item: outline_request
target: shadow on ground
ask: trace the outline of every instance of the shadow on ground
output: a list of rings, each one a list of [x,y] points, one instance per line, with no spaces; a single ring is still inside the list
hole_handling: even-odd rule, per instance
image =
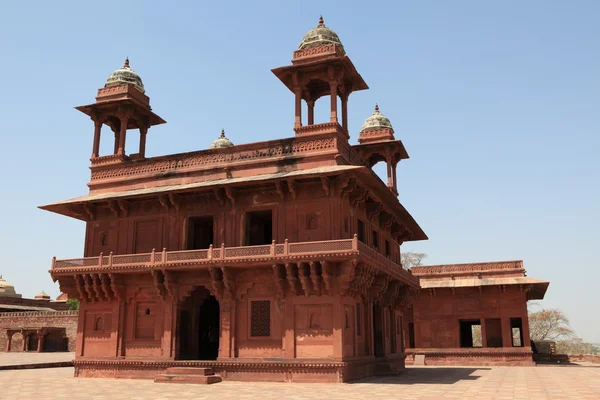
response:
[[[396,376],[373,377],[356,381],[351,383],[366,383],[389,384],[401,384],[405,385],[416,384],[453,384],[462,381],[474,381],[481,377],[477,375],[472,375],[477,371],[488,371],[492,368],[453,368],[445,367],[437,368],[433,367],[423,368],[412,368],[408,367],[403,372]]]

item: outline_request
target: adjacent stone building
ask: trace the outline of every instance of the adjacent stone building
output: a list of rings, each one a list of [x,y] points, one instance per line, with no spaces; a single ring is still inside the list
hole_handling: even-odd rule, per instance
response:
[[[409,313],[405,327],[409,360],[430,365],[534,365],[530,340],[527,307],[527,300],[542,300],[550,283],[528,277],[521,261],[480,263],[413,267],[411,272],[420,279],[421,290]]]
[[[24,298],[16,292],[14,286],[10,284],[0,276],[0,352],[12,352],[33,351],[37,352],[58,351],[74,351],[78,313],[77,311],[67,311],[66,297],[60,296],[56,301],[52,301],[46,293],[42,292],[31,299]]]

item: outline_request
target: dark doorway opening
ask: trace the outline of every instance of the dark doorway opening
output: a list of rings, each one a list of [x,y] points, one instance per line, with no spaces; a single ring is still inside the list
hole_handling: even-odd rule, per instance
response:
[[[467,348],[482,347],[481,326],[480,320],[459,320],[460,338],[460,347]]]
[[[218,356],[220,329],[220,307],[216,298],[210,294],[206,288],[202,287],[197,287],[185,301],[180,304],[178,318],[178,330],[177,334],[178,344],[178,359],[193,360],[216,360]]]
[[[188,250],[201,249],[208,249],[212,243],[214,246],[214,237],[213,216],[204,216],[202,217],[194,217],[189,219],[188,228],[188,239],[187,248]]]
[[[487,347],[491,347],[498,348],[503,347],[502,335],[501,324],[501,318],[490,318],[486,319],[485,318],[486,338],[485,337]]]
[[[29,339],[27,345],[27,351],[37,351],[38,347],[38,343],[39,339],[38,335],[36,333],[29,335]]]
[[[264,210],[262,211],[248,212],[246,215],[246,231],[245,244],[251,246],[256,245],[271,244],[273,236],[272,231],[273,227],[272,220],[272,210]]]
[[[408,324],[409,336],[409,347],[411,348],[415,348],[415,336],[414,323],[410,323]]]
[[[382,357],[385,355],[384,342],[383,317],[383,313],[381,307],[377,305],[373,305],[373,316],[374,348],[374,353],[375,357]]]

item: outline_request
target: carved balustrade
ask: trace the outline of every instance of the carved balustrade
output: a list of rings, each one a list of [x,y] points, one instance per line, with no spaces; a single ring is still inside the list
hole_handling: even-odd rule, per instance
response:
[[[53,257],[51,273],[60,273],[62,269],[75,273],[79,270],[89,272],[124,268],[129,269],[162,269],[170,266],[186,264],[214,264],[248,262],[257,261],[271,263],[281,259],[288,259],[292,258],[302,260],[334,256],[368,257],[372,263],[379,265],[380,269],[392,275],[399,275],[410,276],[410,281],[415,279],[409,271],[404,270],[401,266],[360,241],[355,237],[351,239],[289,243],[287,240],[283,243],[278,244],[274,242],[268,245],[233,247],[211,247],[207,249],[176,251],[153,251],[149,253],[118,255],[111,254],[107,255],[101,254],[96,257],[57,260]]]

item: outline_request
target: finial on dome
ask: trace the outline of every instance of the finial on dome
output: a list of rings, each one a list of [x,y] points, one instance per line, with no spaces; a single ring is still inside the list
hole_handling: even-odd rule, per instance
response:
[[[379,107],[377,103],[376,103],[374,112],[377,113],[379,113]]]
[[[223,128],[220,135],[220,138],[225,138],[225,133]]]
[[[128,57],[126,57],[123,67],[124,68],[130,68],[130,65]]]
[[[322,15],[320,15],[318,26],[319,27],[325,26],[324,24],[324,20]]]

